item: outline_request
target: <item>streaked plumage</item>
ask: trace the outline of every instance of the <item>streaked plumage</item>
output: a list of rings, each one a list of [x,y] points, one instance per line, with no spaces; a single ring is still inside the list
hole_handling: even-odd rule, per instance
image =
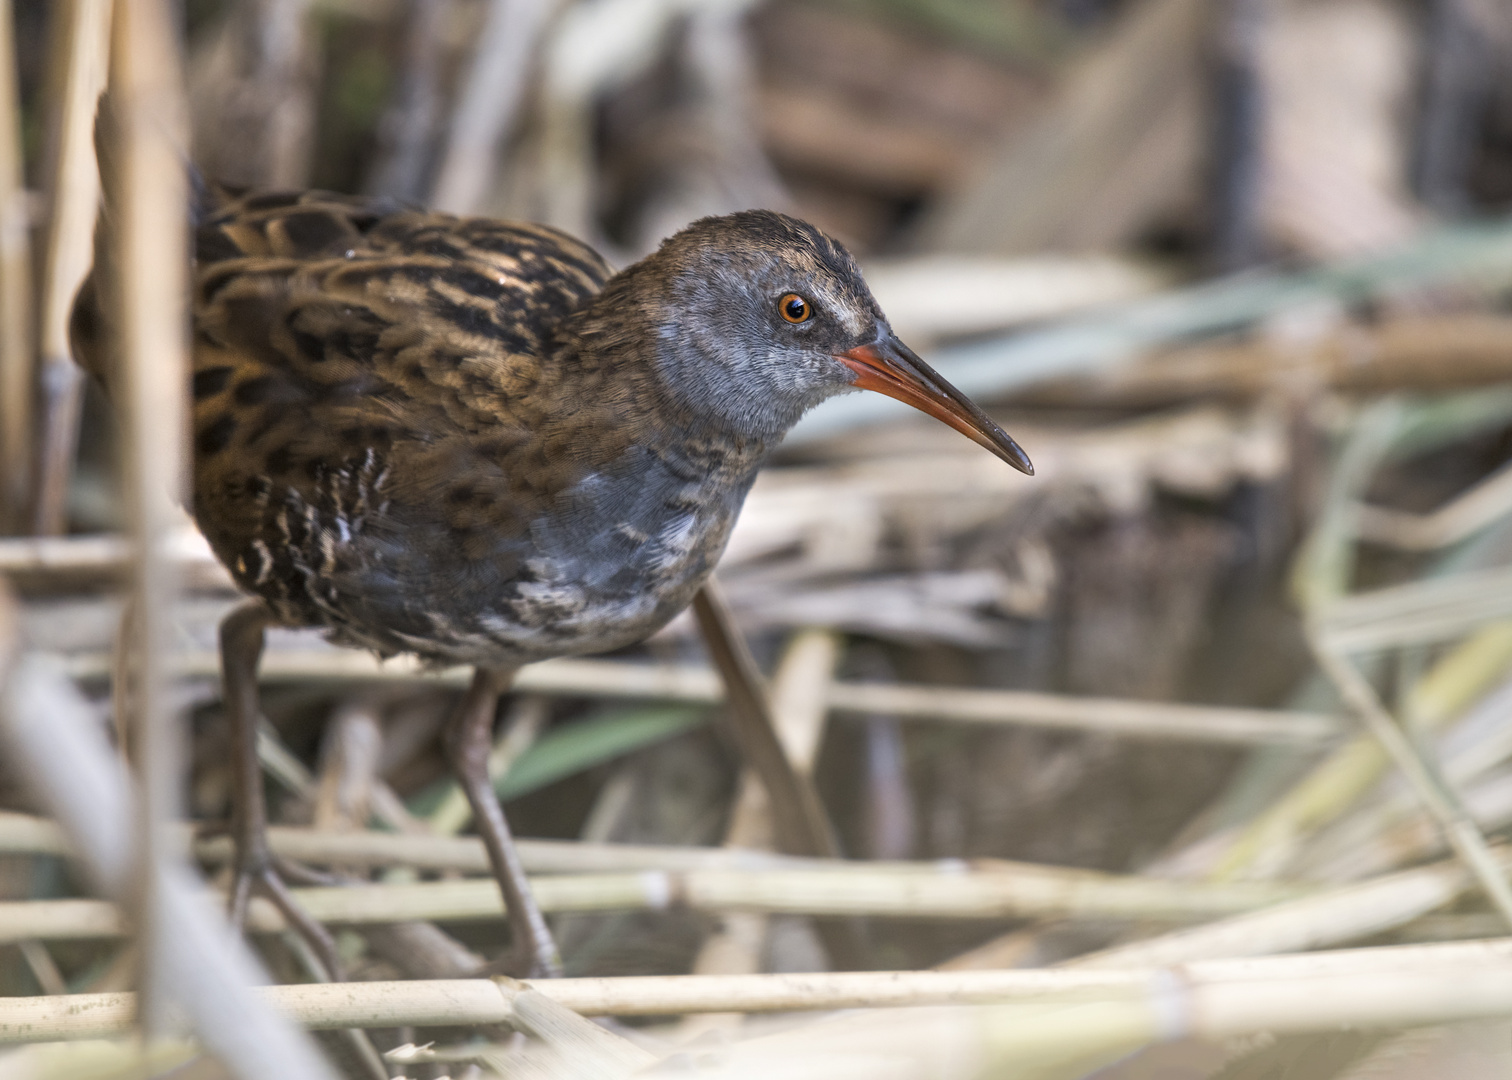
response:
[[[846,251],[808,224],[757,210],[699,221],[617,276],[585,245],[551,228],[422,212],[378,201],[314,192],[251,194],[214,209],[196,227],[193,301],[194,515],[218,556],[267,610],[238,616],[225,638],[228,696],[246,756],[254,753],[252,707],[230,690],[252,679],[264,621],[320,627],[341,644],[477,666],[480,673],[455,725],[454,754],[514,916],[531,905],[486,780],[486,750],[493,698],[519,664],[554,656],[605,651],[646,637],[685,607],[713,569],[758,468],[794,421],[819,400],[855,388],[879,389],[938,416],[1027,472],[1029,462],[1008,436],[897,341]],[[280,896],[268,867],[255,762],[239,793],[241,875]],[[109,383],[109,362],[95,288],[87,283],[74,310],[75,352]],[[514,927],[534,948],[531,973],[549,970],[550,936],[534,909],[534,924]]]
[[[654,368],[636,355],[643,336],[624,333],[592,305],[611,274],[596,253],[554,229],[479,219],[464,220],[320,193],[250,195],[208,218],[197,230],[194,306],[194,510],[211,544],[242,587],[266,600],[284,624],[324,626],[343,644],[455,663],[516,664],[553,655],[601,651],[644,637],[684,607],[717,558],[754,472],[780,432],[723,432],[676,404]],[[81,356],[96,356],[87,303],[75,321]],[[766,232],[780,225],[775,214],[752,220]]]

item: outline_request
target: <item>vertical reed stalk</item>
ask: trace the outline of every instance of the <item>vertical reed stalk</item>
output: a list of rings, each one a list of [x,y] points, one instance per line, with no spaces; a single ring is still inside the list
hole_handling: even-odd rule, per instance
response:
[[[794,767],[801,775],[810,776],[820,747],[828,711],[827,698],[840,652],[840,638],[830,631],[809,628],[794,635],[778,665],[773,681],[772,704],[777,736]],[[756,974],[768,925],[767,915],[757,912],[724,912],[717,930],[704,942],[692,967],[695,975]],[[747,769],[738,782],[736,800],[724,841],[724,847],[747,850],[772,850],[774,835],[769,799],[753,770]],[[706,1031],[739,1026],[740,1013],[713,1013],[687,1017],[679,1033],[682,1039],[690,1039]]]
[[[1315,657],[1346,703],[1362,720],[1406,778],[1424,808],[1434,818],[1452,849],[1470,870],[1504,920],[1512,927],[1512,888],[1504,871],[1498,864],[1483,834],[1464,808],[1457,791],[1436,766],[1405,733],[1381,703],[1372,686],[1347,657],[1332,650],[1314,630],[1308,636]]]
[[[45,182],[48,211],[41,268],[38,343],[40,357],[41,411],[32,460],[30,526],[34,533],[54,536],[65,531],[66,501],[76,446],[83,377],[69,354],[68,323],[72,300],[90,265],[92,237],[100,191],[92,141],[96,103],[105,81],[112,6],[110,0],[60,0],[56,7],[59,45],[54,51],[63,69],[52,78],[54,99],[50,111],[55,126],[54,147]]]
[[[166,991],[160,955],[163,937],[175,929],[162,923],[161,883],[177,848],[166,826],[180,815],[181,735],[170,704],[171,611],[178,582],[168,543],[175,521],[172,499],[180,493],[185,464],[185,388],[187,380],[187,188],[182,158],[187,128],[176,37],[165,0],[120,0],[111,38],[107,174],[104,178],[111,207],[115,311],[121,369],[119,400],[124,414],[126,501],[136,545],[131,596],[136,625],[130,641],[135,651],[136,745],[139,749],[138,922],[144,937],[144,1018],[149,1032],[162,1026]]]
[[[490,0],[481,35],[453,115],[432,198],[436,209],[465,214],[480,211],[495,169],[499,144],[508,133],[524,99],[531,60],[556,4],[553,0]]]
[[[93,707],[50,657],[22,654],[11,664],[8,643],[14,641],[14,615],[0,588],[0,752],[62,826],[86,880],[100,893],[124,904],[136,898],[131,785],[114,748],[107,743]],[[224,920],[203,902],[202,888],[186,871],[164,874],[160,890],[173,931],[155,939],[164,973],[173,985],[176,1001],[200,1042],[240,1080],[335,1080],[307,1037],[264,1007],[252,987],[269,981],[242,942],[228,934]],[[117,1017],[117,1031],[128,1031],[136,1011],[134,994]],[[59,999],[71,1011],[81,1000],[72,995]]]
[[[19,93],[11,0],[0,0],[0,531],[11,531],[20,525],[26,493],[33,414],[33,369],[31,347],[31,270],[29,248],[29,226],[21,143]]]
[[[726,703],[735,737],[748,763],[756,772],[767,789],[777,844],[784,853],[836,857],[838,850],[832,826],[812,784],[796,771],[778,737],[776,723],[762,677],[715,578],[711,578],[695,596],[692,607],[706,645],[726,687]]]

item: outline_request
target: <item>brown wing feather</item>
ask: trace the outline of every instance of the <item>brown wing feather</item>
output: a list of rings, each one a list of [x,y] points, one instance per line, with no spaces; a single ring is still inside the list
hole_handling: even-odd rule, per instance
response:
[[[309,549],[327,532],[366,528],[381,516],[417,562],[433,558],[426,536],[474,558],[496,557],[499,537],[524,528],[550,497],[573,481],[572,456],[553,455],[546,443],[574,419],[591,425],[590,410],[558,407],[553,387],[565,374],[550,363],[550,336],[560,320],[595,295],[610,271],[592,250],[548,228],[387,208],[318,192],[297,196],[253,196],[232,205],[199,228],[195,302],[195,511],[212,544],[249,587],[298,599],[318,581],[341,581],[343,548],[333,544],[307,572],[279,566],[281,548]],[[288,521],[290,504],[305,507],[308,522]]]
[[[268,599],[287,622],[325,623],[353,642],[392,650],[436,632],[420,615],[407,627],[401,588],[407,574],[486,561],[495,577],[509,572],[509,535],[523,531],[545,504],[593,463],[621,452],[614,426],[598,415],[600,374],[578,364],[568,373],[553,363],[551,337],[561,320],[595,296],[610,272],[598,254],[564,234],[539,226],[465,219],[317,192],[249,195],[227,205],[197,228],[193,306],[194,496],[196,516],[212,545],[244,586]],[[75,306],[75,350],[86,367],[109,382],[95,287],[87,282]],[[381,622],[398,637],[376,640],[363,623]]]

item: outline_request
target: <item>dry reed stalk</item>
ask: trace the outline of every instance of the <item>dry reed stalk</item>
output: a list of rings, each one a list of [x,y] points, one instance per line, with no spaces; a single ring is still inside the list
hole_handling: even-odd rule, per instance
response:
[[[989,870],[899,871],[859,864],[848,870],[700,870],[534,877],[532,889],[545,912],[687,909],[714,911],[745,911],[842,917],[857,915],[941,919],[1058,916],[1103,919],[1202,920],[1251,911],[1296,897],[1296,888],[1264,884],[1196,884],[1026,866]],[[294,889],[293,894],[314,920],[337,924],[409,921],[463,921],[501,918],[505,908],[486,878],[428,883],[397,883]],[[125,924],[113,904],[89,899],[0,902],[0,942],[32,939],[108,938],[122,934]],[[286,925],[272,905],[254,900],[248,925],[258,932],[280,932]]]
[[[131,826],[133,797],[116,753],[103,740],[94,710],[57,668],[43,657],[23,656],[0,676],[0,734],[9,760],[65,827],[85,873],[104,895],[125,899],[134,896]],[[172,976],[176,1001],[206,1047],[247,1077],[279,1076],[308,1080],[325,1080],[330,1074],[307,1039],[264,1008],[248,987],[265,978],[244,948],[225,933],[224,925],[203,903],[186,876],[170,872],[164,879],[160,897],[169,908],[174,932],[159,939],[160,959]],[[0,658],[6,654],[10,607],[0,595]]]
[[[444,104],[447,58],[444,34],[449,16],[455,14],[449,5],[431,0],[420,0],[402,14],[403,40],[399,55],[394,90],[377,124],[375,149],[368,164],[364,190],[369,193],[411,202],[422,202],[429,173],[431,153],[441,121]]]
[[[1464,540],[1512,512],[1512,468],[1503,467],[1430,513],[1416,514],[1367,505],[1359,509],[1358,532],[1362,540],[1407,551],[1425,552],[1439,550]],[[1512,320],[1508,320],[1507,335],[1508,346],[1512,349]]]
[[[1362,409],[1332,468],[1322,509],[1295,561],[1292,588],[1305,612],[1337,610],[1353,576],[1360,501],[1371,478],[1401,437],[1409,419],[1407,408],[1392,398]],[[1203,859],[1217,879],[1270,876],[1281,871],[1295,857],[1302,838],[1352,805],[1383,773],[1389,759],[1380,743],[1364,734],[1334,752],[1286,794],[1213,850]],[[1496,677],[1512,656],[1512,635],[1485,629],[1445,658],[1419,683],[1417,697],[1434,708],[1417,707],[1419,718],[1431,724],[1444,722],[1463,708]]]
[[[105,84],[112,6],[111,0],[68,0],[57,5],[62,44],[54,53],[62,57],[62,71],[53,76],[54,103],[50,111],[56,118],[55,158],[48,163],[47,216],[42,265],[38,338],[43,407],[33,460],[31,532],[53,536],[65,531],[67,493],[72,471],[84,377],[72,360],[68,337],[69,314],[75,293],[89,269],[100,183],[94,159],[93,132],[96,102]]]
[[[265,773],[290,792],[303,799],[315,799],[317,792],[316,778],[304,764],[283,742],[270,724],[262,722],[257,733],[257,752],[260,764]],[[374,778],[369,787],[372,816],[384,826],[401,835],[423,835],[428,832],[423,823],[411,815],[399,796],[383,780]],[[199,845],[195,845],[195,855],[211,861],[227,861],[230,857],[231,848],[220,843],[229,839],[222,837],[209,840],[206,855],[200,856]],[[361,835],[361,829],[351,833],[326,835]],[[360,840],[355,851],[363,849]]]
[[[777,736],[795,771],[809,776],[821,740],[825,718],[824,695],[840,649],[837,637],[825,631],[802,631],[790,641],[773,678],[772,707]],[[722,848],[770,852],[773,846],[773,821],[767,795],[754,772],[747,770],[741,777],[735,803]]]
[[[190,69],[190,91],[195,99],[193,143],[198,163],[218,182],[237,187],[263,187],[288,190],[307,186],[316,145],[316,121],[322,54],[310,0],[245,0],[226,9],[211,38],[198,48]]]
[[[1488,897],[1512,929],[1512,886],[1478,825],[1466,811],[1456,787],[1444,777],[1431,753],[1415,743],[1385,708],[1371,684],[1346,655],[1331,648],[1311,629],[1308,636],[1315,658],[1349,707],[1357,713],[1400,770],[1422,805],[1434,819],[1452,849],[1466,865]]]
[[[854,525],[858,515],[943,515],[964,527],[998,518],[1021,499],[1049,488],[1136,494],[1158,486],[1195,495],[1219,496],[1237,482],[1266,483],[1286,471],[1289,455],[1286,424],[1279,410],[1264,404],[1241,410],[1204,405],[1131,421],[1069,432],[1052,427],[1016,427],[1026,445],[1035,446],[1036,482],[1030,486],[992,457],[971,453],[931,439],[916,453],[900,454],[884,439],[858,433],[826,447],[834,460],[828,465],[773,470],[757,478],[722,562],[728,567],[803,543],[822,544],[827,531]]]
[[[903,719],[1092,731],[1132,738],[1178,739],[1226,744],[1275,744],[1316,746],[1337,738],[1343,730],[1339,720],[1327,714],[1160,703],[990,690],[976,690],[916,685],[833,682],[826,702],[834,712],[891,714]],[[718,676],[702,666],[670,664],[653,665],[604,660],[560,659],[523,667],[514,686],[520,692],[586,697],[617,697],[714,704],[723,700]],[[269,648],[260,672],[267,681],[330,680],[426,681],[464,687],[469,676],[462,668],[433,673],[404,656],[381,662],[369,654],[335,648],[299,650]],[[209,651],[187,651],[180,656],[178,670],[182,677],[213,678],[218,670],[218,658]],[[67,658],[68,673],[79,680],[99,678],[110,674],[106,656],[81,655]]]
[[[795,769],[811,775],[823,740],[827,710],[835,707],[832,695],[834,671],[841,658],[843,642],[834,632],[819,628],[798,631],[789,643],[773,682],[772,706],[778,737]]]
[[[781,724],[773,709],[770,692],[728,604],[716,574],[695,593],[691,607],[700,635],[724,686],[727,729],[733,734],[747,768],[758,778],[765,794],[773,847],[788,854],[836,858],[840,855],[837,835],[811,776],[794,758],[809,748],[785,745]],[[820,922],[815,928],[829,956],[838,967],[855,968],[864,965],[865,945],[854,924],[846,919]],[[823,710],[819,708],[809,722],[810,732],[791,731],[794,744],[810,734],[816,741]]]
[[[1306,847],[1296,861],[1296,868],[1305,879],[1316,881],[1351,881],[1373,876],[1442,856],[1447,848],[1438,825],[1421,813],[1409,791],[1400,794],[1353,816]],[[1466,787],[1464,795],[1467,810],[1486,832],[1495,833],[1512,824],[1512,774],[1505,773]]]
[[[1512,371],[1512,321],[1503,316],[1477,314],[1426,315],[1389,321],[1376,327],[1350,322],[1299,348],[1293,340],[1261,338],[1233,346],[1200,345],[1151,356],[1137,364],[1112,366],[1091,376],[1044,384],[1025,394],[1025,401],[1051,403],[1101,401],[1135,405],[1233,395],[1258,396],[1270,392],[1327,386],[1352,393],[1376,393],[1397,390],[1438,390],[1505,382]]]
[[[1137,960],[1143,947],[1172,947],[1179,958],[1187,950],[1244,948],[1268,953],[1303,947],[1302,942],[1325,945],[1389,929],[1451,899],[1432,884],[1452,867],[1411,872],[1429,874],[1428,880],[1383,878],[1347,887],[1365,890],[1358,905],[1346,889],[1336,903],[1328,892],[1272,913],[1262,912],[1177,933],[1126,946]],[[1362,735],[1335,751],[1276,803],[1254,820],[1227,847],[1210,880],[1263,880],[1273,878],[1294,860],[1303,838],[1344,812],[1383,775],[1391,761],[1374,736]],[[1457,715],[1499,677],[1512,654],[1512,627],[1489,627],[1445,656],[1407,694],[1406,709],[1418,731],[1435,731]],[[1033,946],[1033,927],[998,938],[949,962],[966,966],[996,966],[1009,963]],[[1106,953],[1114,964],[1125,954],[1120,946]]]
[[[760,778],[767,793],[775,844],[783,853],[838,858],[839,846],[826,810],[810,778],[795,767],[782,743],[766,683],[734,618],[717,577],[712,575],[694,597],[691,607],[705,643],[725,688],[725,712],[745,762]]]
[[[546,1047],[552,1065],[546,1075],[553,1077],[591,1077],[632,1074],[657,1063],[657,1056],[588,1019],[527,984],[510,987],[510,1022],[513,1027],[534,1037]]]
[[[861,863],[790,856],[746,849],[522,839],[517,842],[527,869],[538,874],[592,873],[653,870],[733,869],[737,870],[804,869],[845,872],[859,866],[898,872],[941,873],[941,864],[934,862]],[[356,830],[349,832],[324,832],[303,827],[271,826],[267,832],[274,855],[309,864],[372,867],[406,866],[419,870],[489,874],[487,856],[478,838]],[[0,854],[73,854],[62,829],[53,821],[23,814],[0,811]],[[191,843],[195,859],[223,865],[232,857],[232,842],[225,836],[193,838],[187,825],[182,835],[186,851]]]
[[[604,61],[619,59],[612,54],[623,52],[627,39],[632,51],[653,52],[660,27],[651,27],[653,41],[643,44],[647,26],[597,26],[607,13],[612,24],[624,5],[570,6],[553,29],[542,50],[543,64],[541,99],[534,121],[541,129],[539,157],[534,182],[544,221],[571,234],[591,238],[597,230],[592,209],[596,190],[593,102],[604,74]],[[642,22],[646,14],[655,15],[663,5],[647,4],[639,12],[629,11],[631,23]]]
[[[828,706],[835,711],[854,714],[878,714],[914,719],[949,719],[956,722],[996,724],[1010,723],[1051,729],[1091,731],[1128,737],[1245,744],[1319,745],[1328,743],[1343,734],[1337,718],[1316,713],[1158,703],[1012,691],[974,690],[945,687],[836,682],[829,687]]]
[[[946,254],[866,258],[864,269],[867,283],[898,334],[909,341],[980,334],[1154,294],[1170,285],[1169,277],[1152,267],[1126,257],[1103,254],[1076,256],[1042,254],[1016,258]]]
[[[1148,1043],[1186,1037],[1215,1042],[1265,1032],[1280,1034],[1335,1031],[1341,1028],[1400,1028],[1499,1016],[1512,1004],[1512,969],[1505,962],[1497,969],[1468,973],[1446,970],[1315,976],[1295,979],[1205,980],[1167,971],[1139,990],[1106,994],[1102,1000],[1035,1005],[1017,1004],[942,1007],[851,1013],[737,1044],[699,1056],[699,1074],[717,1080],[750,1080],[778,1075],[791,1080],[892,1077],[896,1080],[923,1080],[945,1076],[1009,1076],[1051,1080],[1076,1080]]]
[[[1454,862],[1436,864],[1341,887],[1241,915],[1088,954],[1067,962],[1066,967],[1103,969],[1171,965],[1222,957],[1259,956],[1321,948],[1373,935],[1407,923],[1458,898],[1471,883],[1464,867]]]
[[[1228,847],[1213,876],[1223,879],[1242,877],[1263,860],[1268,865],[1282,866],[1303,838],[1339,816],[1382,777],[1391,762],[1386,751],[1372,736],[1362,734],[1335,750],[1285,795],[1252,821]],[[1411,728],[1427,736],[1443,728],[1504,676],[1512,662],[1512,623],[1500,623],[1482,628],[1438,660],[1408,693],[1405,708]]]
[[[319,1029],[354,1026],[467,1026],[511,1023],[518,992],[531,989],[579,1015],[676,1015],[707,1011],[758,1012],[982,1002],[1007,999],[1097,995],[1139,988],[1149,980],[1149,972],[1010,971],[961,973],[907,972],[819,973],[808,975],[672,976],[539,980],[519,985],[507,980],[430,980],[267,987],[262,992],[283,1011],[306,1026]],[[94,1038],[119,1033],[131,1022],[132,994],[100,994],[0,999],[0,1044],[55,1038]]]
[[[31,341],[33,326],[31,264],[29,245],[30,225],[22,155],[20,103],[13,10],[10,0],[0,0],[0,531],[11,531],[21,525],[27,500],[33,421],[34,367]]]
[[[139,1039],[110,1041],[88,1040],[75,1042],[33,1044],[10,1051],[3,1058],[5,1080],[137,1080],[142,1077],[169,1075],[203,1056],[201,1049],[187,1041],[159,1040],[144,1046]]]
[[[63,899],[37,902],[47,905],[45,909],[4,912],[16,920],[10,928],[15,934],[7,943],[31,940],[45,940],[104,939],[124,936],[131,932],[130,925],[116,905],[103,901],[84,899]]]
[[[379,790],[388,790],[378,778],[382,739],[380,698],[357,692],[337,706],[323,736],[319,779],[313,784],[313,823],[318,829],[347,830],[361,828],[375,811]],[[342,1038],[371,1080],[388,1080],[388,1072],[366,1032],[348,1028]],[[302,938],[296,938],[298,959],[306,977],[316,981],[325,981],[331,976],[327,967]],[[407,816],[402,803],[395,796],[392,803],[400,815]],[[391,938],[407,931],[389,926]],[[336,873],[345,875],[350,868],[338,867]],[[433,926],[426,928],[439,935]],[[417,929],[409,933],[426,933]]]
[[[1028,125],[985,149],[980,174],[926,211],[921,238],[933,250],[1014,253],[1047,250],[1091,251],[1122,247],[1150,216],[1190,182],[1202,141],[1196,136],[1203,85],[1197,58],[1207,37],[1209,5],[1189,0],[1162,0],[1120,12],[1109,32],[1063,71],[1055,92]]]
[[[0,572],[23,585],[40,588],[97,586],[111,584],[126,576],[133,558],[131,542],[125,536],[103,535],[70,537],[46,536],[0,538]],[[197,589],[234,589],[229,575],[212,554],[202,536],[188,523],[173,535],[170,546],[186,584]]]
[[[992,970],[1014,968],[1029,968],[1037,966],[1035,962],[1047,933],[1065,926],[1065,920],[1040,920],[991,939],[964,952],[957,954],[934,966],[932,970],[949,971]]]
[[[114,264],[100,270],[115,275],[108,292],[118,306],[111,314],[119,330],[115,345],[120,359],[119,402],[123,413],[125,502],[136,545],[130,599],[133,746],[139,775],[138,904],[134,915],[144,942],[145,1021],[152,1034],[162,1031],[171,979],[163,971],[161,937],[173,932],[159,891],[177,846],[164,826],[180,817],[179,792],[183,760],[182,735],[170,701],[169,655],[175,638],[170,613],[179,584],[167,543],[179,520],[172,502],[180,501],[185,472],[187,429],[185,395],[188,375],[186,217],[188,189],[181,157],[188,129],[177,40],[166,4],[159,0],[119,3],[112,27],[106,135],[110,167],[101,178],[114,213],[109,223]]]
[[[1318,607],[1314,614],[1320,638],[1331,648],[1342,653],[1357,653],[1447,640],[1472,631],[1484,623],[1512,617],[1512,573],[1504,567],[1418,581],[1366,593],[1339,598]]]
[[[83,537],[39,537],[7,538],[0,541],[0,572],[11,578],[27,579],[63,573],[72,573],[104,578],[119,577],[129,566],[131,551],[128,539],[115,534]]]
[[[507,135],[524,99],[533,56],[555,5],[554,0],[491,0],[477,45],[457,99],[431,200],[436,209],[459,214],[478,213],[482,208],[496,167],[501,140]]]
[[[823,735],[826,714],[825,701],[841,651],[839,636],[825,630],[804,630],[791,638],[773,676],[772,706],[779,739],[795,770],[810,777]],[[754,912],[726,912],[714,933],[703,943],[691,969],[696,976],[757,973],[767,932],[767,916]],[[741,776],[724,843],[725,849],[770,850],[773,839],[773,825],[767,794],[754,773],[747,769]],[[738,1026],[741,1014],[704,1014],[686,1021],[679,1033],[681,1042],[707,1031]]]
[[[323,833],[295,827],[273,826],[268,830],[272,851],[282,857],[318,865],[338,864],[371,867],[406,866],[414,869],[484,874],[491,870],[479,838],[426,834],[404,834],[369,831]],[[522,839],[517,842],[526,870],[540,874],[724,868],[749,870],[785,866],[844,867],[852,865],[841,861],[808,859],[743,850]],[[231,858],[232,849],[229,838],[217,837],[195,841],[195,857],[222,864]],[[0,853],[13,850],[6,829],[7,815],[0,815]],[[15,849],[28,843],[29,824],[18,831]],[[39,845],[49,842],[46,832],[35,831]],[[920,863],[919,869],[933,873],[931,865]]]
[[[1401,438],[1410,421],[1409,409],[1400,399],[1390,398],[1372,403],[1359,411],[1329,471],[1321,507],[1311,528],[1294,557],[1290,586],[1298,607],[1307,613],[1317,613],[1340,601],[1349,592],[1355,564],[1358,509],[1369,483]]]
[[[340,832],[363,828],[372,815],[382,739],[380,704],[363,694],[356,694],[337,704],[323,734],[319,775],[313,786],[312,826],[323,831]]]
[[[861,972],[729,976],[651,976],[514,981],[481,979],[269,986],[259,991],[265,999],[296,1021],[313,1028],[492,1025],[513,1023],[515,1001],[532,991],[580,1015],[665,1016],[707,1011],[778,1012],[1001,1002],[1083,1004],[1149,994],[1167,996],[1169,1024],[1164,1035],[1205,1034],[1245,1022],[1243,1004],[1252,1007],[1254,1029],[1323,1030],[1341,1025],[1405,1025],[1478,1015],[1474,1010],[1512,1011],[1512,942],[1500,941],[1385,947],[1189,963],[1176,972],[1150,967],[1092,970],[1063,969],[974,972]],[[0,999],[0,1043],[107,1037],[128,1030],[134,1012],[133,994],[114,993]],[[877,1014],[884,1021],[903,1015],[892,1011]],[[1465,981],[1466,993],[1455,992],[1456,979]]]
[[[24,941],[17,944],[26,965],[44,994],[64,994],[68,992],[65,979],[48,949],[40,941]]]
[[[1352,880],[1419,862],[1443,852],[1443,839],[1432,821],[1423,817],[1412,792],[1403,785],[1383,786],[1378,796],[1310,840],[1292,864],[1297,874],[1308,880]],[[1467,809],[1484,830],[1495,833],[1512,821],[1512,771],[1506,767],[1512,756],[1512,725],[1505,722],[1512,701],[1511,681],[1486,696],[1460,722],[1457,730],[1438,740],[1444,775],[1462,788]]]
[[[11,854],[69,855],[74,854],[64,831],[57,823],[45,818],[7,811],[0,813],[0,853]],[[3,677],[3,670],[6,658],[0,655],[0,677]]]

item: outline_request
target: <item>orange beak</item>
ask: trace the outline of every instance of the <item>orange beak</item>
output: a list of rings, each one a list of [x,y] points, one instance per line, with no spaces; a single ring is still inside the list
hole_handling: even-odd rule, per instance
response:
[[[861,389],[873,390],[901,401],[951,426],[1023,473],[1033,475],[1035,469],[1023,449],[972,401],[940,376],[896,337],[890,333],[875,343],[857,347],[835,357],[858,374],[852,385]]]

